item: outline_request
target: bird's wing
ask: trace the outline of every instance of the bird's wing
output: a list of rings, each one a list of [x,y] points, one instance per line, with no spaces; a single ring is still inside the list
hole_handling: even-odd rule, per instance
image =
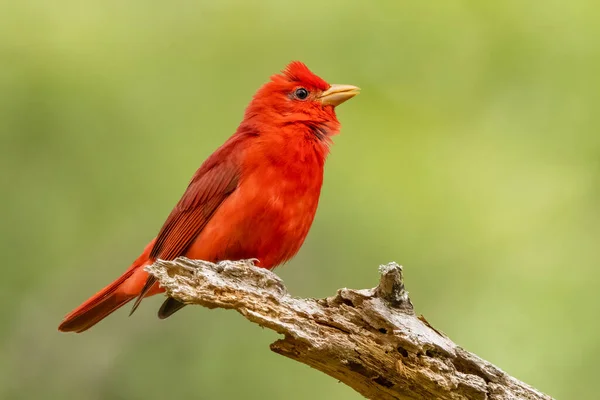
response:
[[[151,259],[171,260],[184,254],[187,249],[206,225],[214,213],[221,204],[237,187],[239,179],[238,167],[227,160],[223,160],[210,169],[203,173],[199,170],[182,197],[169,216],[160,231],[150,254]]]
[[[171,260],[183,255],[210,220],[218,208],[228,196],[236,190],[240,177],[240,161],[243,150],[243,141],[234,137],[226,143],[208,158],[195,174],[182,197],[170,214],[161,229],[157,237],[149,256],[150,260],[160,259]],[[145,295],[156,282],[156,278],[150,275],[132,308],[131,313],[137,308]]]

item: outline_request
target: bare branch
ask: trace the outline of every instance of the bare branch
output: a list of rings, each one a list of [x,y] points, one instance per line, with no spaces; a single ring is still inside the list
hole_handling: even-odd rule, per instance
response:
[[[291,297],[280,278],[270,271],[253,266],[251,261],[213,263],[181,258],[174,261],[158,261],[145,269],[158,278],[169,295],[187,304],[197,304],[210,308],[234,309],[251,321],[285,336],[271,345],[271,350],[319,370],[348,385],[367,398],[381,400],[404,399],[551,399],[547,395],[510,376],[492,364],[461,348],[427,322],[424,317],[417,317],[404,286],[401,267],[394,263],[380,267],[381,279],[377,288],[359,290],[339,289],[337,295],[324,299],[301,299]]]

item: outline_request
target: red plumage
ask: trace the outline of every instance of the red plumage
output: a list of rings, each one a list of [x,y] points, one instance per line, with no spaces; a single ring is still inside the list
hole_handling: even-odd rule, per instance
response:
[[[312,224],[317,207],[323,179],[323,168],[329,149],[330,137],[338,133],[340,127],[333,107],[358,94],[358,88],[347,85],[330,85],[310,71],[303,63],[293,62],[280,74],[272,76],[270,81],[260,88],[247,108],[242,122],[234,134],[202,164],[196,172],[182,197],[170,214],[157,236],[122,276],[67,315],[59,326],[60,331],[83,332],[129,301],[137,297],[132,313],[142,298],[165,291],[142,268],[157,259],[173,259],[179,256],[216,262],[223,260],[256,259],[259,267],[271,269],[293,257],[299,250]],[[183,305],[169,298],[158,313],[161,318],[168,317]]]

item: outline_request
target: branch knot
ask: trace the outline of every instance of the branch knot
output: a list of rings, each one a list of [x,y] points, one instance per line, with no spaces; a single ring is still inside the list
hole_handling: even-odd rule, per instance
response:
[[[414,314],[414,309],[403,281],[403,267],[394,262],[379,266],[379,271],[381,275],[379,284],[375,289],[375,296],[385,300],[389,305],[389,306],[410,314]]]

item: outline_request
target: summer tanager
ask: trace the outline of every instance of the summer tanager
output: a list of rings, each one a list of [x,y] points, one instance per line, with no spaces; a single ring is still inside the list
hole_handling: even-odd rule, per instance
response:
[[[204,162],[194,175],[184,194],[170,214],[155,239],[148,244],[142,253],[120,277],[79,306],[64,318],[58,329],[65,332],[83,332],[131,300],[136,299],[132,313],[144,297],[164,292],[154,277],[144,271],[144,267],[157,259],[170,260],[182,256],[214,262],[224,260],[257,259],[256,266],[271,269],[293,257],[303,244],[315,215],[322,185],[324,164],[331,144],[331,137],[339,132],[340,127],[334,108],[359,93],[359,88],[349,85],[331,85],[312,73],[302,62],[291,62],[281,74],[276,74],[257,91],[245,112],[243,120],[233,135]],[[167,318],[184,305],[172,298],[167,298],[158,312],[159,318]]]

